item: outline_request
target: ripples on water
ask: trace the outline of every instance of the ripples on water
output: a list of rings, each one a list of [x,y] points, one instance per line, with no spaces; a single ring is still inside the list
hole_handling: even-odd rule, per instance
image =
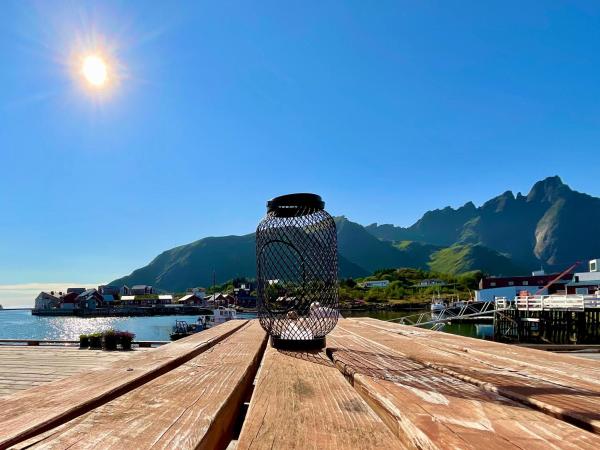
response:
[[[112,317],[90,318],[68,317],[47,317],[33,316],[30,311],[0,311],[0,339],[45,339],[68,340],[78,340],[80,334],[86,334],[106,330],[111,328],[136,333],[136,340],[157,341],[169,341],[169,335],[176,320],[185,320],[189,322],[195,322],[198,316],[165,316],[143,317]],[[239,318],[252,317],[252,315],[237,314]]]
[[[136,340],[157,341],[169,341],[169,335],[176,320],[184,320],[190,322],[196,322],[197,316],[175,316],[129,317],[84,318],[72,317],[48,317],[32,316],[30,311],[0,311],[0,339],[39,339],[78,340],[80,334],[86,334],[106,330],[111,328],[136,333]],[[464,324],[451,324],[444,327],[443,331],[459,335],[482,338],[490,338],[493,331],[491,325],[478,325],[468,323]],[[345,311],[343,316],[368,316],[384,320],[388,320],[416,313],[415,311],[410,312],[398,311],[369,311],[349,313]],[[251,314],[237,314],[241,318],[251,318],[256,316]]]

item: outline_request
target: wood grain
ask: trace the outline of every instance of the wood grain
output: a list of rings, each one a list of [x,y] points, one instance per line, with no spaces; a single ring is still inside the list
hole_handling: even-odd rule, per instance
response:
[[[210,349],[171,371],[45,434],[22,443],[14,448],[36,448],[63,449],[70,448],[89,449],[93,448],[114,449],[132,448],[141,449],[151,448],[162,449],[221,449],[226,447],[231,439],[231,432],[245,395],[250,389],[260,361],[266,340],[266,335],[257,321],[252,321]]]
[[[240,450],[251,449],[394,449],[404,447],[343,377],[323,352],[288,352],[280,351],[267,347],[247,416],[236,448]]]
[[[436,343],[459,350],[464,353],[483,356],[497,362],[508,362],[517,361],[522,366],[530,366],[538,368],[542,368],[550,374],[556,373],[561,377],[571,378],[575,381],[590,381],[595,384],[600,378],[600,363],[564,354],[551,353],[531,348],[480,339],[472,338],[414,327],[369,318],[349,319],[349,320],[363,323],[393,332],[397,334],[424,342],[429,341],[433,338]]]
[[[8,397],[0,399],[0,448],[4,448],[55,427],[134,389],[179,366],[205,351],[246,324],[247,321],[235,320],[218,326],[170,344],[145,352],[137,353],[128,359],[114,362],[107,367],[92,369],[76,375],[19,392]]]
[[[436,449],[456,448],[465,449],[480,448],[484,445],[488,448],[600,448],[600,437],[538,411],[428,367],[392,350],[380,342],[378,332],[371,327],[342,320],[328,339],[328,351],[339,369],[352,380],[354,387],[407,446]]]
[[[600,434],[600,362],[551,353],[498,343],[467,338],[369,319],[353,320],[346,320],[344,326],[348,329],[359,324],[367,325],[373,330],[372,339],[421,363],[437,370],[540,410],[591,431]]]
[[[94,350],[81,350],[71,347],[37,347],[15,346],[0,346],[0,397],[5,397],[22,390],[70,376],[88,369],[102,367],[115,361],[128,358],[140,351],[149,351],[144,349],[127,352],[106,352]]]

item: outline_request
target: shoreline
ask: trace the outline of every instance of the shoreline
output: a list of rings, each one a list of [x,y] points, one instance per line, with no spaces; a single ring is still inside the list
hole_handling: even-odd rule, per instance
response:
[[[31,311],[32,315],[47,317],[119,317],[141,317],[203,314],[210,310],[209,308],[193,306],[161,308],[152,307],[144,308],[137,307],[122,309],[121,308],[108,310],[100,309],[93,311],[75,311],[55,309],[47,310],[37,310],[31,307],[21,307],[0,309],[0,311]],[[388,311],[421,311],[428,308],[430,302],[412,302],[408,303],[375,303],[362,305],[358,307],[346,307],[342,304],[338,310],[342,313]],[[249,308],[236,308],[237,313],[257,314],[257,309]]]
[[[31,314],[35,316],[54,317],[78,317],[82,318],[105,317],[142,317],[163,316],[186,315],[208,315],[212,314],[212,310],[204,307],[188,306],[172,307],[167,308],[163,307],[139,308],[123,308],[104,310],[99,309],[95,310],[89,310],[79,311],[55,309],[45,310],[38,310],[32,309]]]

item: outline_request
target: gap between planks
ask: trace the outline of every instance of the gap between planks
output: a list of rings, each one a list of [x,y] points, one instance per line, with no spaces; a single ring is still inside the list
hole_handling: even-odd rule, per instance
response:
[[[266,344],[266,334],[257,321],[252,321],[211,348],[173,370],[103,405],[56,428],[21,443],[14,448],[64,449],[73,446],[83,449],[100,447],[108,449],[135,448],[172,449],[224,449],[231,439],[233,428],[246,394],[250,390]]]
[[[454,335],[368,319],[351,319],[344,322],[346,327],[368,326],[378,341],[416,361],[461,380],[474,384],[481,388],[501,395],[595,433],[600,433],[600,384],[596,375],[600,373],[600,362],[559,355],[498,343],[469,338],[459,339]]]
[[[148,352],[139,353],[126,360],[119,360],[104,368],[90,371],[32,388],[0,399],[0,449],[5,448],[62,424],[118,397],[170,371],[212,347],[225,338],[235,332],[245,324],[246,320],[231,321]]]
[[[368,327],[350,327],[348,322],[341,322],[328,338],[328,352],[338,367],[372,408],[376,411],[395,434],[408,446],[434,449],[457,448],[464,449],[479,448],[485,442],[486,448],[548,448],[553,447],[594,449],[600,447],[600,437],[496,394],[484,391],[478,387],[432,369],[392,350],[379,342]],[[522,424],[527,424],[527,430],[522,430]]]

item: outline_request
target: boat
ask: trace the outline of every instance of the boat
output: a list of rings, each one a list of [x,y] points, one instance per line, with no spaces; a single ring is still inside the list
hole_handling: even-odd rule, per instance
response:
[[[445,299],[440,297],[435,297],[432,299],[431,306],[431,310],[432,314],[436,314],[441,312],[441,311],[445,309],[447,304]]]
[[[459,296],[456,292],[449,297],[451,298],[446,298],[442,297],[439,291],[433,296],[431,304],[431,314],[437,314],[441,313],[445,309],[459,309],[464,307],[468,305],[473,302],[466,300],[460,300]]]
[[[211,326],[218,325],[223,323],[227,321],[237,319],[237,313],[235,308],[230,307],[220,306],[213,310],[212,321]]]
[[[203,330],[203,327],[199,328],[197,324],[190,324],[186,321],[182,320],[176,320],[176,324],[173,328],[173,330],[170,334],[171,341],[175,341],[180,339],[191,335]]]
[[[172,332],[169,334],[172,341],[180,339],[202,331],[208,328],[227,322],[227,321],[237,319],[237,314],[234,308],[221,306],[212,310],[212,314],[208,314],[199,316],[195,324],[191,324],[183,320],[177,320]]]

